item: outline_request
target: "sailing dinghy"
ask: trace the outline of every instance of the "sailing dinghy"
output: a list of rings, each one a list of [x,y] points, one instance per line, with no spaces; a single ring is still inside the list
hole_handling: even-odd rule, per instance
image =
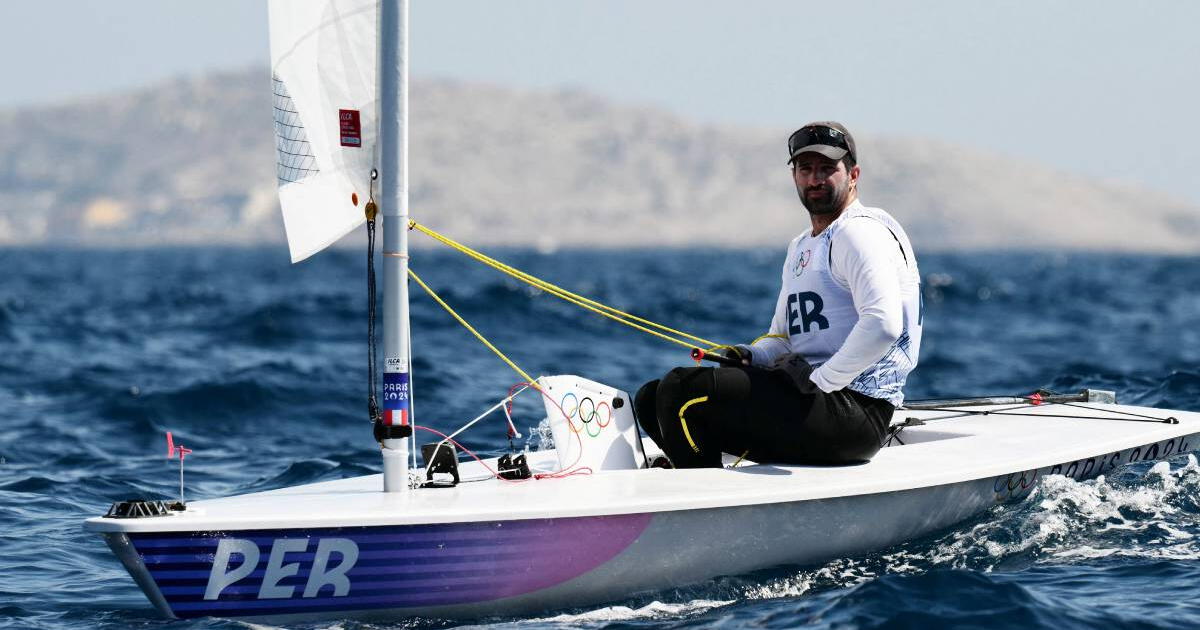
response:
[[[720,469],[670,470],[648,466],[659,449],[639,436],[628,393],[572,375],[528,379],[528,390],[542,395],[557,448],[504,458],[459,462],[449,435],[424,451],[424,467],[415,467],[407,306],[408,240],[407,173],[407,0],[285,1],[270,4],[280,197],[293,261],[312,255],[382,211],[384,288],[382,409],[375,410],[384,473],[224,498],[188,502],[124,501],[84,525],[103,537],[154,606],[166,617],[246,617],[278,621],[329,618],[392,619],[412,617],[461,618],[520,614],[600,603],[778,565],[809,565],[877,550],[952,526],[1001,503],[1023,499],[1049,474],[1088,480],[1128,464],[1189,454],[1200,442],[1200,414],[1118,405],[1110,392],[928,402],[897,411],[888,445],[868,464],[841,467],[785,466],[733,460]],[[587,306],[603,306],[569,293]]]

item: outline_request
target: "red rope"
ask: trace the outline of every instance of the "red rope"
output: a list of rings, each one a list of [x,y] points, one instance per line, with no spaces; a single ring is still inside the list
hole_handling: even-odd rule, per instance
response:
[[[593,474],[591,467],[582,467],[576,468],[582,455],[582,439],[578,430],[573,430],[572,433],[580,446],[577,450],[575,459],[572,464],[554,472],[533,474],[532,479],[553,479],[582,474]],[[523,482],[529,480],[518,480],[506,479],[484,462],[480,457],[460,443],[441,432],[425,426],[415,425],[414,428],[426,431],[439,436],[470,456],[488,471],[495,478],[507,482]],[[539,387],[534,387],[545,398],[550,401],[561,414],[571,427],[570,418],[560,404]],[[513,385],[508,394],[509,399],[506,404],[507,409],[511,414],[513,391],[523,386],[534,386],[528,382],[522,382]],[[510,418],[507,422],[510,428],[515,431]]]
[[[537,387],[536,390],[540,392],[545,399],[550,401],[563,417],[568,424],[578,444],[575,460],[570,465],[552,473],[542,473],[533,477],[536,478],[558,478],[570,476],[578,474],[592,474],[593,471],[588,467],[575,468],[578,464],[581,458],[583,449],[580,431],[575,430],[570,418],[570,414],[567,414],[560,404],[552,398],[541,387]],[[530,383],[521,383],[520,385],[533,385]]]

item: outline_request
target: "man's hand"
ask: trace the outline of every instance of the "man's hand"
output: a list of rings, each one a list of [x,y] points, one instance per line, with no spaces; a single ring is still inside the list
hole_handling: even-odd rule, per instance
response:
[[[782,371],[791,379],[797,390],[804,394],[813,394],[819,391],[817,387],[811,380],[810,376],[813,369],[801,355],[796,353],[790,353],[778,357],[771,365],[771,369]]]
[[[752,364],[752,353],[749,347],[745,345],[728,346],[725,350],[725,355],[732,360],[737,362],[741,365],[748,366]]]

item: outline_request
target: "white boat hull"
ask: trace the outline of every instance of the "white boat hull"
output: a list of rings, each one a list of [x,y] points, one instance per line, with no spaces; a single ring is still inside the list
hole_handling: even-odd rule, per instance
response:
[[[1200,414],[1091,404],[1089,410],[1071,412],[1102,416],[1118,409],[1178,419],[1178,424],[1046,417],[1066,407],[1031,408],[1027,417],[994,416],[937,421],[903,430],[907,445],[886,448],[868,465],[845,467],[746,465],[725,469],[608,471],[591,475],[517,483],[483,481],[398,495],[382,493],[379,475],[193,503],[185,514],[141,519],[91,518],[86,527],[101,532],[154,605],[168,617],[252,617],[278,620],[317,618],[393,619],[412,616],[458,618],[516,614],[598,604],[630,596],[781,565],[810,565],[878,550],[949,527],[1001,503],[1025,498],[1044,475],[1063,474],[1083,481],[1131,463],[1163,459],[1192,451],[1200,441]],[[553,452],[534,454],[535,466],[552,466]],[[464,479],[479,475],[481,468],[464,465]],[[903,412],[905,416],[933,417],[946,414]]]

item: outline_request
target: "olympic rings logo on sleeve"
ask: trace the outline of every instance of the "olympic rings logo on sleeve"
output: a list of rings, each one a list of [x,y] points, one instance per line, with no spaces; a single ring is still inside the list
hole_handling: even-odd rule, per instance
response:
[[[584,432],[590,437],[598,437],[603,429],[612,423],[613,412],[610,404],[606,401],[596,402],[590,397],[586,396],[581,399],[573,392],[568,392],[561,400],[560,408],[567,416],[568,425],[574,433],[578,434]],[[573,399],[573,404],[568,406],[568,399]],[[576,427],[575,420],[579,421],[582,426]]]

